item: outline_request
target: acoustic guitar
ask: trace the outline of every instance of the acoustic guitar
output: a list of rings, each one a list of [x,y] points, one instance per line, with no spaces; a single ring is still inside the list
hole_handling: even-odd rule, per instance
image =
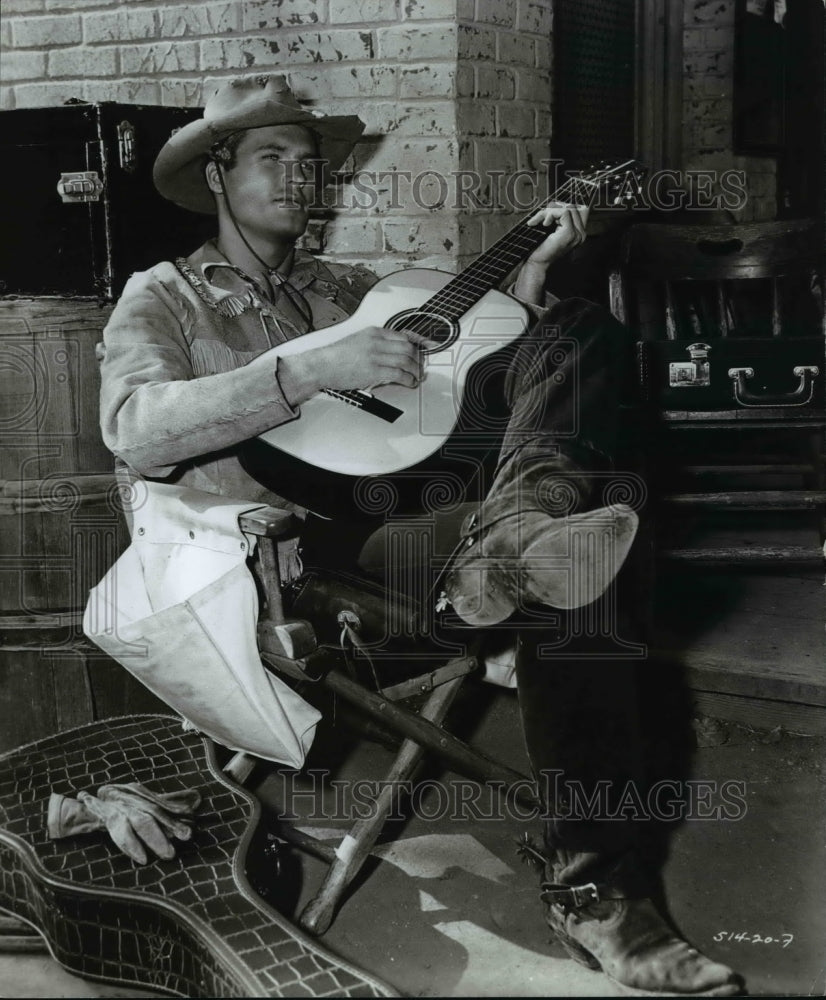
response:
[[[381,279],[368,293],[355,313],[343,322],[293,340],[277,348],[280,357],[327,345],[371,325],[412,330],[436,344],[425,351],[424,379],[415,389],[390,383],[371,390],[324,390],[302,404],[299,417],[260,435],[259,440],[314,467],[351,476],[383,475],[410,468],[432,455],[448,439],[459,418],[470,371],[482,359],[508,345],[527,329],[528,311],[516,299],[493,289],[549,235],[546,227],[526,225],[536,208],[457,276],[430,269],[405,269]],[[640,165],[633,160],[570,178],[546,201],[592,205],[603,194],[616,203],[639,188]]]

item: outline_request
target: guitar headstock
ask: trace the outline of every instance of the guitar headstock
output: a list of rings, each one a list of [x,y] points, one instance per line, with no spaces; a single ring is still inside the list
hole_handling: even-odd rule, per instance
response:
[[[572,194],[578,198],[584,196],[584,202],[592,207],[619,207],[640,204],[643,188],[642,182],[647,170],[638,160],[630,159],[619,163],[604,162],[591,165],[587,171],[579,172],[571,178],[573,189]]]

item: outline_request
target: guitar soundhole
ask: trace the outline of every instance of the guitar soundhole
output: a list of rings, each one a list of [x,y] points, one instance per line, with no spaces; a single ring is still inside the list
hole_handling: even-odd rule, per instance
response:
[[[423,353],[434,353],[444,349],[455,341],[459,333],[459,325],[437,313],[426,312],[416,309],[410,309],[397,314],[386,323],[387,327],[396,330],[402,329],[411,330],[429,340],[435,342],[435,347],[423,348]]]

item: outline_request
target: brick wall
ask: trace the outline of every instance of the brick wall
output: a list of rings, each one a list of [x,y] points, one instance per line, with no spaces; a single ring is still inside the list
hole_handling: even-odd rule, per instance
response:
[[[352,167],[363,172],[360,192],[353,185],[337,193],[340,209],[325,230],[326,251],[337,258],[366,260],[381,273],[409,264],[453,269],[515,221],[506,205],[485,205],[485,184],[477,197],[459,194],[459,172],[530,169],[548,155],[551,0],[198,0],[184,4],[151,0],[3,0],[0,19],[2,108],[58,105],[70,97],[173,106],[196,106],[202,103],[203,83],[245,71],[287,71],[298,96],[331,111],[360,114],[368,125],[368,137],[356,150]],[[405,171],[393,181],[386,172]]]
[[[733,100],[735,0],[685,0],[684,65],[683,169],[688,170],[741,170],[746,172],[748,197],[743,209],[735,213],[738,221],[767,220],[776,217],[777,160],[772,156],[736,156],[733,151]]]

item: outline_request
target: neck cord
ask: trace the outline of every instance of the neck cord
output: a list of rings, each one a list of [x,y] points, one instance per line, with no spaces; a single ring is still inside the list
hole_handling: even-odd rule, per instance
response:
[[[234,214],[225,183],[222,164],[216,163],[221,188],[229,218],[245,246],[264,269],[269,287],[269,295],[264,291],[258,281],[230,262],[232,269],[240,276],[250,282],[264,299],[275,302],[276,283],[278,288],[283,291],[305,326],[307,332],[312,329],[312,309],[301,292],[291,284],[288,278],[269,265],[257,252],[246,237]]]

